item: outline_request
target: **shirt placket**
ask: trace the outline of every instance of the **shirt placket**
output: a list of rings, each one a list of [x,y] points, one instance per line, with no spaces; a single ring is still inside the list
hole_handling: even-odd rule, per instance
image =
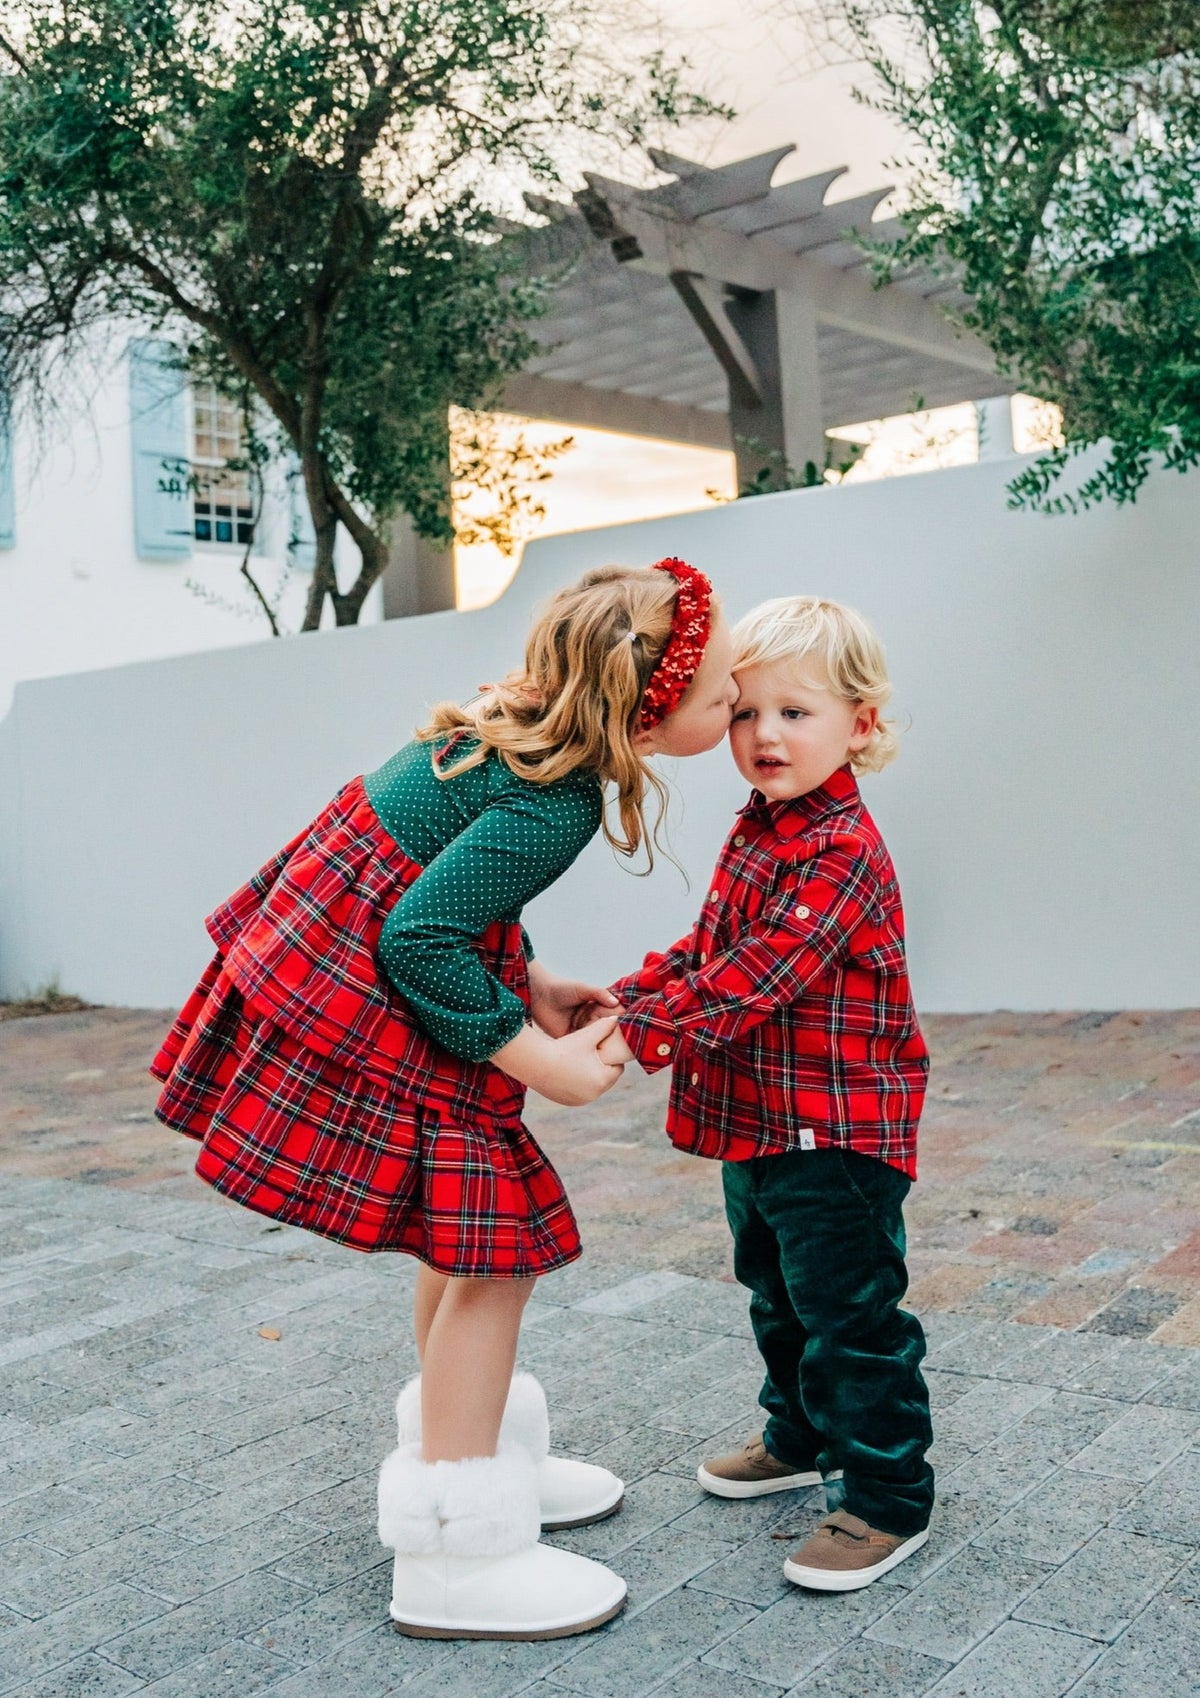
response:
[[[769,851],[761,826],[747,819],[743,821],[728,842],[715,876],[710,907],[712,935],[708,948],[711,954],[731,946],[742,927],[732,924],[732,915],[744,920],[748,899],[755,887],[754,868]]]

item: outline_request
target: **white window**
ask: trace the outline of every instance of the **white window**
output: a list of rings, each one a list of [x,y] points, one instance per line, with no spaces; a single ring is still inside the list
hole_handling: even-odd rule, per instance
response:
[[[211,382],[193,385],[193,532],[197,543],[242,548],[253,541],[254,527],[253,503],[248,472],[229,470],[227,461],[245,457],[246,446],[242,417],[237,403],[222,395]]]

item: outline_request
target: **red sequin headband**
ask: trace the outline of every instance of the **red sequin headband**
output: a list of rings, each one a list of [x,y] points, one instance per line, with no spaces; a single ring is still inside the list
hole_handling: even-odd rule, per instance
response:
[[[671,629],[666,645],[643,693],[639,724],[642,731],[651,730],[676,709],[694,678],[703,657],[710,633],[712,585],[706,576],[679,558],[670,557],[655,563],[653,569],[669,573],[677,582],[676,600]]]

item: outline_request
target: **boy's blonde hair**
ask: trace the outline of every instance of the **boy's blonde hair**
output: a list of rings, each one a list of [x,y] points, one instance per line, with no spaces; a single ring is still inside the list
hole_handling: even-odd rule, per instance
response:
[[[799,662],[815,655],[823,662],[831,689],[845,700],[883,707],[892,695],[884,650],[873,629],[858,612],[842,604],[813,596],[775,597],[751,610],[733,627],[733,671],[784,660]],[[880,718],[866,747],[849,755],[849,763],[855,772],[881,771],[900,750],[891,723]]]
[[[473,767],[493,751],[513,772],[535,782],[551,783],[581,769],[615,786],[618,829],[604,819],[604,837],[621,854],[632,855],[644,844],[653,865],[653,839],[645,815],[649,793],[656,795],[660,818],[666,799],[665,785],[634,746],[643,695],[670,637],[678,586],[671,574],[656,569],[607,566],[588,572],[577,584],[556,594],[536,617],[528,637],[524,663],[467,705],[440,702],[416,736],[429,741],[461,729],[479,741],[475,752],[452,764],[452,775]]]

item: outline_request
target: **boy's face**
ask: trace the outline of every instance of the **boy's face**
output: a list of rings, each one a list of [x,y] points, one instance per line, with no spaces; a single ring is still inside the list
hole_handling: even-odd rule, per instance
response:
[[[801,661],[783,660],[744,668],[734,675],[740,691],[730,730],[731,750],[740,773],[770,801],[800,797],[819,787],[869,741],[878,716],[878,708],[842,698],[831,689],[823,662],[814,656]]]

